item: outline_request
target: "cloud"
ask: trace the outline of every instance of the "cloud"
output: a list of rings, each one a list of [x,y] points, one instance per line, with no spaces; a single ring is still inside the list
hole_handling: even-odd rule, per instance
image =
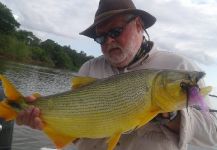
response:
[[[177,0],[164,0],[160,1],[156,0],[152,0],[152,5],[145,6],[141,9],[148,10],[157,17],[157,22],[153,27],[149,29],[150,34],[152,38],[159,47],[171,51],[178,51],[186,53],[185,55],[190,56],[201,63],[207,64],[214,63],[217,58],[216,52],[217,44],[217,35],[214,33],[217,33],[217,11],[216,9],[217,5],[216,1],[205,1]],[[139,6],[142,6],[143,1],[138,1]],[[192,57],[193,54],[198,57]],[[152,9],[149,8],[152,7]]]
[[[95,7],[97,7],[97,1],[94,2],[94,0],[89,1],[71,0],[64,0],[60,1],[56,0],[36,0],[38,1],[32,0],[5,0],[5,4],[8,4],[14,10],[15,10],[16,15],[19,16],[18,21],[22,24],[22,28],[32,30],[43,32],[56,34],[61,36],[72,37],[76,37],[81,30],[88,26],[85,26],[91,18],[92,21],[93,16],[91,17],[87,17],[86,14],[93,13],[95,11],[91,8],[94,8],[93,4],[96,3]]]
[[[156,24],[148,30],[152,40],[154,40],[158,47],[171,51],[178,51],[185,53],[190,56],[195,55],[194,59],[199,61],[201,63],[207,64],[206,59],[211,60],[217,59],[217,54],[216,50],[217,44],[217,27],[217,0],[154,0],[150,1],[138,0],[134,0],[135,4],[137,8],[145,10],[156,16],[157,20]],[[78,34],[92,24],[94,18],[94,14],[98,5],[99,0],[93,0],[89,1],[83,0],[39,0],[0,0],[10,8],[21,24],[21,28],[32,31],[44,39],[47,37],[53,37],[59,40],[56,42],[65,43],[58,37],[63,37],[62,40],[69,41],[73,39],[84,41],[84,44],[78,45],[75,42],[69,43],[76,47],[81,47],[81,49],[87,49],[87,51],[92,52],[92,49],[96,49],[95,45],[90,45],[90,40]],[[209,61],[209,64],[215,61]]]
[[[210,65],[215,64],[217,63],[214,57],[208,55],[203,51],[193,51],[189,50],[187,51],[179,51],[180,54],[181,52],[181,54],[186,56],[187,57],[192,59],[193,60],[194,60],[199,63],[206,65]]]

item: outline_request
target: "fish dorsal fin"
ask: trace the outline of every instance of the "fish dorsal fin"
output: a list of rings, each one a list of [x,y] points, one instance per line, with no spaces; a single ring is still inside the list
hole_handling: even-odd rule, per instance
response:
[[[68,144],[72,143],[75,139],[76,141],[76,138],[61,134],[60,134],[53,129],[53,128],[48,125],[45,125],[43,129],[44,132],[48,135],[51,140],[52,138],[52,140],[56,146],[57,149],[61,149],[62,148]]]
[[[10,82],[5,76],[1,75],[0,74],[0,79],[2,82],[3,87],[4,89],[5,95],[7,98],[8,99],[14,101],[18,100],[19,98],[23,97],[20,92],[16,89],[14,85],[11,83]]]
[[[32,95],[37,98],[40,98],[41,96],[41,94],[37,93],[33,93]]]
[[[0,118],[2,118],[6,120],[7,121],[14,120],[16,118],[17,114],[18,113],[7,104],[6,105],[5,101],[1,101],[3,102],[0,102]]]
[[[78,77],[74,77],[72,80],[72,88],[75,89],[88,85],[96,81],[98,79],[90,77],[86,77],[76,76]]]

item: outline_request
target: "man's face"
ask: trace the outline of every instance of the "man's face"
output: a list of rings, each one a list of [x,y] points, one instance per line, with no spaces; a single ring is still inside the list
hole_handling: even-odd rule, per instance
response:
[[[113,66],[118,68],[122,68],[126,66],[132,61],[141,45],[143,35],[142,33],[142,29],[141,25],[139,21],[139,17],[137,17],[131,21],[127,23],[123,16],[117,16],[105,22],[99,26],[97,26],[96,31],[97,35],[102,35],[109,32],[110,31],[115,28],[120,27],[124,27],[121,29],[123,29],[120,35],[114,38],[108,36],[103,44],[101,44],[101,49],[105,57]]]

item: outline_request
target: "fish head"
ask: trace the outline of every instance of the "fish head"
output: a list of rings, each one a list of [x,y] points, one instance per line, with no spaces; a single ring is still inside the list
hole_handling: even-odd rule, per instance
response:
[[[158,74],[153,85],[153,89],[152,94],[154,103],[158,105],[164,113],[165,112],[169,112],[178,110],[182,109],[188,105],[188,89],[191,87],[198,87],[198,82],[205,74],[204,72],[192,71],[178,71],[164,70]]]

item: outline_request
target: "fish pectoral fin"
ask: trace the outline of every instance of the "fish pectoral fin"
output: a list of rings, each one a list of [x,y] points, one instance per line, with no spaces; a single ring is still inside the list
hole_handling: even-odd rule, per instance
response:
[[[140,118],[140,122],[138,126],[136,127],[139,128],[143,126],[150,121],[161,112],[160,109],[161,108],[156,107],[152,107],[150,110],[145,113],[146,114],[141,117]]]
[[[98,79],[90,77],[86,77],[76,76],[78,77],[74,77],[72,80],[72,89],[75,89],[85,86],[94,82]]]
[[[122,133],[117,133],[113,135],[113,136],[108,139],[107,144],[108,142],[108,146],[107,150],[113,150],[117,144],[120,138],[121,134]]]
[[[24,96],[21,95],[21,94],[15,87],[5,76],[1,75],[0,74],[0,79],[2,82],[3,88],[5,93],[5,97],[6,96],[8,100],[13,101],[15,101]]]
[[[61,134],[57,132],[53,129],[46,125],[45,125],[43,129],[46,134],[47,134],[50,139],[52,139],[52,140],[56,146],[57,149],[61,149],[62,148],[68,144],[72,143],[73,141],[77,139],[78,138],[76,138],[69,136]]]
[[[6,120],[7,121],[14,120],[16,118],[17,114],[18,113],[7,104],[6,105],[5,101],[1,101],[3,102],[0,102],[0,118],[2,118]]]

